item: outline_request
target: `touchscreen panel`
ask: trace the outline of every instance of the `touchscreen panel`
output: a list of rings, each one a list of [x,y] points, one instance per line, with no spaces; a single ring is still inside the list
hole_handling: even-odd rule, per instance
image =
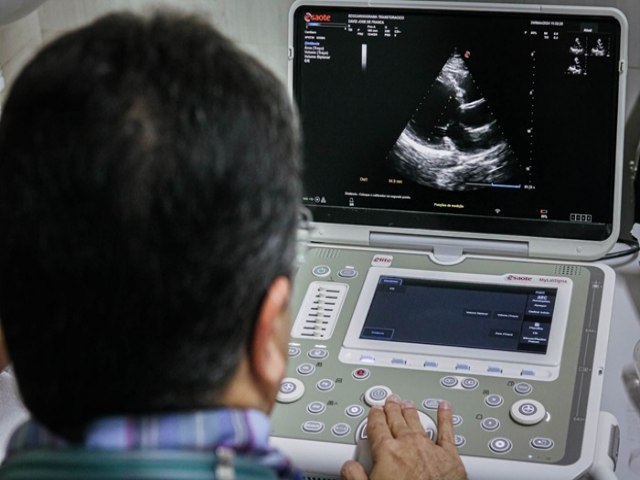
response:
[[[495,361],[516,365],[524,369],[531,365],[547,366],[551,376],[555,375],[560,362],[570,305],[573,284],[570,278],[519,274],[493,275],[421,270],[387,267],[370,267],[343,342],[341,357],[345,362],[364,363],[370,360],[398,354],[403,358],[411,358],[411,365],[420,369],[436,357],[440,366],[463,359],[479,365]]]
[[[529,352],[543,354],[547,351],[557,289],[551,288],[473,284],[387,276],[380,276],[367,316],[360,334],[362,339],[476,348],[517,352]]]

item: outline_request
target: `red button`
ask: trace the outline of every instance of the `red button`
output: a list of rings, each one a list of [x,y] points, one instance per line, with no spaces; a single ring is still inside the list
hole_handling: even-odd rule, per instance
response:
[[[354,378],[360,380],[365,379],[369,377],[370,373],[368,369],[361,368],[353,371],[353,374],[352,374]]]

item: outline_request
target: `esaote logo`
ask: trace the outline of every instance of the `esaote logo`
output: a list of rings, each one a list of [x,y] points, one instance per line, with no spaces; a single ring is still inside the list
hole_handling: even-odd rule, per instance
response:
[[[305,22],[309,23],[310,22],[330,22],[331,20],[331,15],[327,14],[316,14],[306,13],[304,17]]]
[[[507,280],[526,281],[531,281],[534,279],[530,276],[518,275],[508,275],[507,278]]]

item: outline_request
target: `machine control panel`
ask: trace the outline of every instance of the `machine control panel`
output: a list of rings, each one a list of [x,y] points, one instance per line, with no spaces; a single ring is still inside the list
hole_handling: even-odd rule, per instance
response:
[[[298,461],[300,467],[311,476],[330,479],[338,478],[340,466],[349,458],[364,458],[359,446],[366,437],[366,420],[369,407],[383,404],[392,393],[416,403],[426,433],[433,437],[437,431],[436,407],[444,398],[453,404],[456,444],[472,478],[499,478],[492,462],[508,460],[529,474],[571,479],[589,468],[595,440],[594,426],[598,414],[613,284],[609,268],[596,264],[572,264],[572,268],[553,262],[499,258],[469,257],[455,266],[444,266],[432,261],[429,253],[386,251],[363,248],[323,247],[310,247],[307,260],[297,274],[293,308],[294,313],[287,378],[282,381],[273,418],[273,443]],[[380,257],[393,259],[381,264]]]

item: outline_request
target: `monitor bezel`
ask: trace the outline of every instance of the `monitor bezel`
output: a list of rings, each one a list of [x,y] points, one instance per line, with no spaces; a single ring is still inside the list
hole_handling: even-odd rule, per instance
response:
[[[296,12],[306,7],[385,8],[412,10],[446,10],[459,12],[536,13],[565,15],[609,17],[617,21],[620,27],[618,99],[614,171],[613,175],[612,224],[605,227],[609,234],[599,232],[594,239],[593,230],[586,227],[586,239],[572,232],[570,236],[557,236],[553,221],[534,232],[514,232],[511,227],[515,224],[506,218],[501,233],[485,231],[481,215],[464,223],[474,227],[450,229],[445,220],[445,228],[421,228],[414,218],[407,223],[403,220],[415,216],[429,217],[431,224],[438,214],[428,213],[398,212],[398,221],[384,224],[369,220],[376,215],[375,210],[346,209],[341,207],[326,207],[314,205],[306,205],[315,219],[311,241],[316,242],[374,246],[377,235],[393,235],[417,237],[445,241],[449,238],[464,241],[476,242],[485,241],[519,245],[519,255],[534,258],[589,260],[599,259],[611,249],[616,242],[620,233],[623,162],[624,111],[626,87],[626,71],[628,51],[628,23],[623,13],[617,9],[609,7],[562,6],[531,4],[493,4],[462,2],[391,1],[360,0],[343,1],[335,0],[296,0],[289,11],[288,86],[291,98],[295,99],[294,89],[295,49],[294,40]],[[397,246],[403,247],[401,240]]]

